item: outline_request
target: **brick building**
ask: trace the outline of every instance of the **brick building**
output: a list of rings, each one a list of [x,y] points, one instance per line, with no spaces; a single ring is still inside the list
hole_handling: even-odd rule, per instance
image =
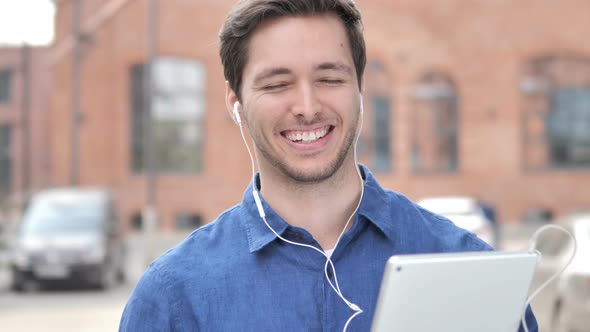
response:
[[[559,215],[571,209],[590,206],[590,40],[585,35],[590,29],[590,2],[582,0],[552,1],[527,0],[419,1],[362,0],[357,2],[364,16],[369,61],[366,74],[365,127],[358,147],[362,162],[370,166],[383,185],[417,199],[425,196],[455,194],[477,196],[495,204],[503,221],[518,221],[531,208],[546,208]],[[154,155],[158,165],[155,195],[163,229],[179,228],[186,222],[211,221],[218,213],[238,202],[251,176],[249,161],[237,128],[226,112],[224,102],[224,80],[218,54],[217,33],[233,0],[168,0],[159,2],[156,58],[154,64]],[[146,71],[147,27],[147,0],[84,0],[82,10],[81,121],[79,127],[79,184],[111,186],[119,195],[121,213],[128,226],[138,219],[146,198],[145,156],[142,142],[144,101],[142,79]],[[50,100],[50,116],[52,165],[50,177],[53,185],[67,185],[70,180],[71,151],[68,133],[72,122],[69,105],[74,42],[72,38],[72,0],[62,0],[57,3],[56,38],[50,58],[53,88]]]
[[[50,155],[47,143],[49,132],[46,124],[48,93],[48,73],[45,61],[47,49],[42,47],[23,47],[5,46],[0,48],[0,207],[3,200],[8,197],[20,193],[38,190],[48,184],[48,178],[50,162]]]

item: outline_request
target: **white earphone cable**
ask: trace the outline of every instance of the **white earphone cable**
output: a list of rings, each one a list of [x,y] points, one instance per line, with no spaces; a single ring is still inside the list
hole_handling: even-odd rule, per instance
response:
[[[361,308],[344,297],[339,287],[336,270],[330,256],[323,251],[313,246],[288,240],[284,238],[275,231],[266,220],[266,215],[264,211],[256,185],[254,183],[253,191],[253,195],[261,218],[265,224],[278,238],[287,243],[298,246],[310,248],[314,250],[326,257],[326,263],[324,267],[324,274],[330,286],[343,301],[355,313],[347,320],[342,331],[345,332],[351,320],[364,311]],[[359,116],[360,125],[356,134],[353,151],[354,160],[355,164],[355,168],[361,183],[361,193],[357,204],[353,212],[347,221],[336,242],[334,249],[336,249],[343,235],[346,231],[350,222],[357,212],[360,206],[364,193],[364,182],[358,166],[356,148],[363,124],[363,118],[364,114],[363,107],[362,94],[360,100],[360,118]],[[253,155],[246,139],[243,129],[241,120],[238,109],[239,102],[235,102],[233,111],[236,121],[239,127],[242,139],[250,158],[253,178],[255,180],[256,173]],[[332,268],[334,280],[333,284],[328,274],[328,264]]]
[[[529,242],[529,251],[537,253],[542,260],[542,253],[537,250],[536,246],[539,235],[543,232],[549,229],[555,229],[563,232],[568,235],[571,239],[573,243],[573,249],[571,255],[566,263],[560,270],[555,273],[549,278],[531,294],[528,298],[522,311],[521,318],[521,323],[525,331],[525,332],[529,332],[528,327],[526,324],[526,311],[532,300],[548,285],[564,272],[566,268],[570,265],[574,258],[576,254],[577,250],[577,243],[575,237],[566,229],[560,225],[550,224],[551,225],[546,225],[540,228],[534,233]]]

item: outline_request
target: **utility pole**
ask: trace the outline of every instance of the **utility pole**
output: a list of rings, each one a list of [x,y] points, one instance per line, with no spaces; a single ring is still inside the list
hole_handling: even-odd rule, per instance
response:
[[[80,113],[80,96],[82,48],[81,41],[81,26],[82,0],[72,0],[72,35],[74,39],[74,43],[72,55],[73,59],[72,63],[71,92],[71,112],[70,117],[71,121],[70,134],[70,172],[69,181],[71,186],[79,186],[79,135]]]
[[[156,190],[157,170],[157,166],[154,153],[154,144],[153,101],[155,92],[154,75],[154,62],[157,55],[158,43],[158,7],[157,0],[147,0],[147,32],[146,39],[147,43],[146,56],[146,61],[144,75],[144,95],[143,130],[144,128],[143,142],[144,162],[146,181],[146,199],[142,217],[143,221],[144,230],[146,234],[153,234],[156,228],[158,220]]]
[[[21,190],[24,200],[27,197],[31,189],[31,164],[30,159],[31,155],[30,142],[30,122],[31,100],[31,47],[24,42],[21,48],[21,65],[22,85],[21,108],[20,126],[21,132],[21,145],[22,175]]]

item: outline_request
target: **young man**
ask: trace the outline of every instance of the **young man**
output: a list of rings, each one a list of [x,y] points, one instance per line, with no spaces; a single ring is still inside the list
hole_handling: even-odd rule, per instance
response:
[[[222,61],[227,82],[226,104],[238,124],[247,126],[252,139],[259,171],[246,191],[242,202],[219,216],[215,221],[199,229],[152,264],[137,285],[124,311],[120,331],[343,331],[369,331],[386,261],[393,254],[491,250],[484,242],[445,219],[420,208],[403,196],[381,188],[368,169],[356,163],[355,144],[362,121],[362,77],[365,64],[365,51],[360,14],[351,0],[245,0],[238,3],[230,13],[220,33]],[[534,317],[530,311],[527,316],[531,332],[537,330]]]

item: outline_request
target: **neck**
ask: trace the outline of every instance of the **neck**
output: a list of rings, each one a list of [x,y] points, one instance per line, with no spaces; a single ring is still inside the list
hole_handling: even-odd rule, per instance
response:
[[[318,183],[303,183],[288,179],[284,175],[275,173],[271,170],[260,169],[261,192],[268,204],[291,225],[306,229],[324,249],[332,249],[345,226],[349,229],[353,223],[352,219],[346,226],[348,220],[354,212],[360,199],[362,183],[358,176],[356,165],[353,158],[349,159],[329,178]]]

